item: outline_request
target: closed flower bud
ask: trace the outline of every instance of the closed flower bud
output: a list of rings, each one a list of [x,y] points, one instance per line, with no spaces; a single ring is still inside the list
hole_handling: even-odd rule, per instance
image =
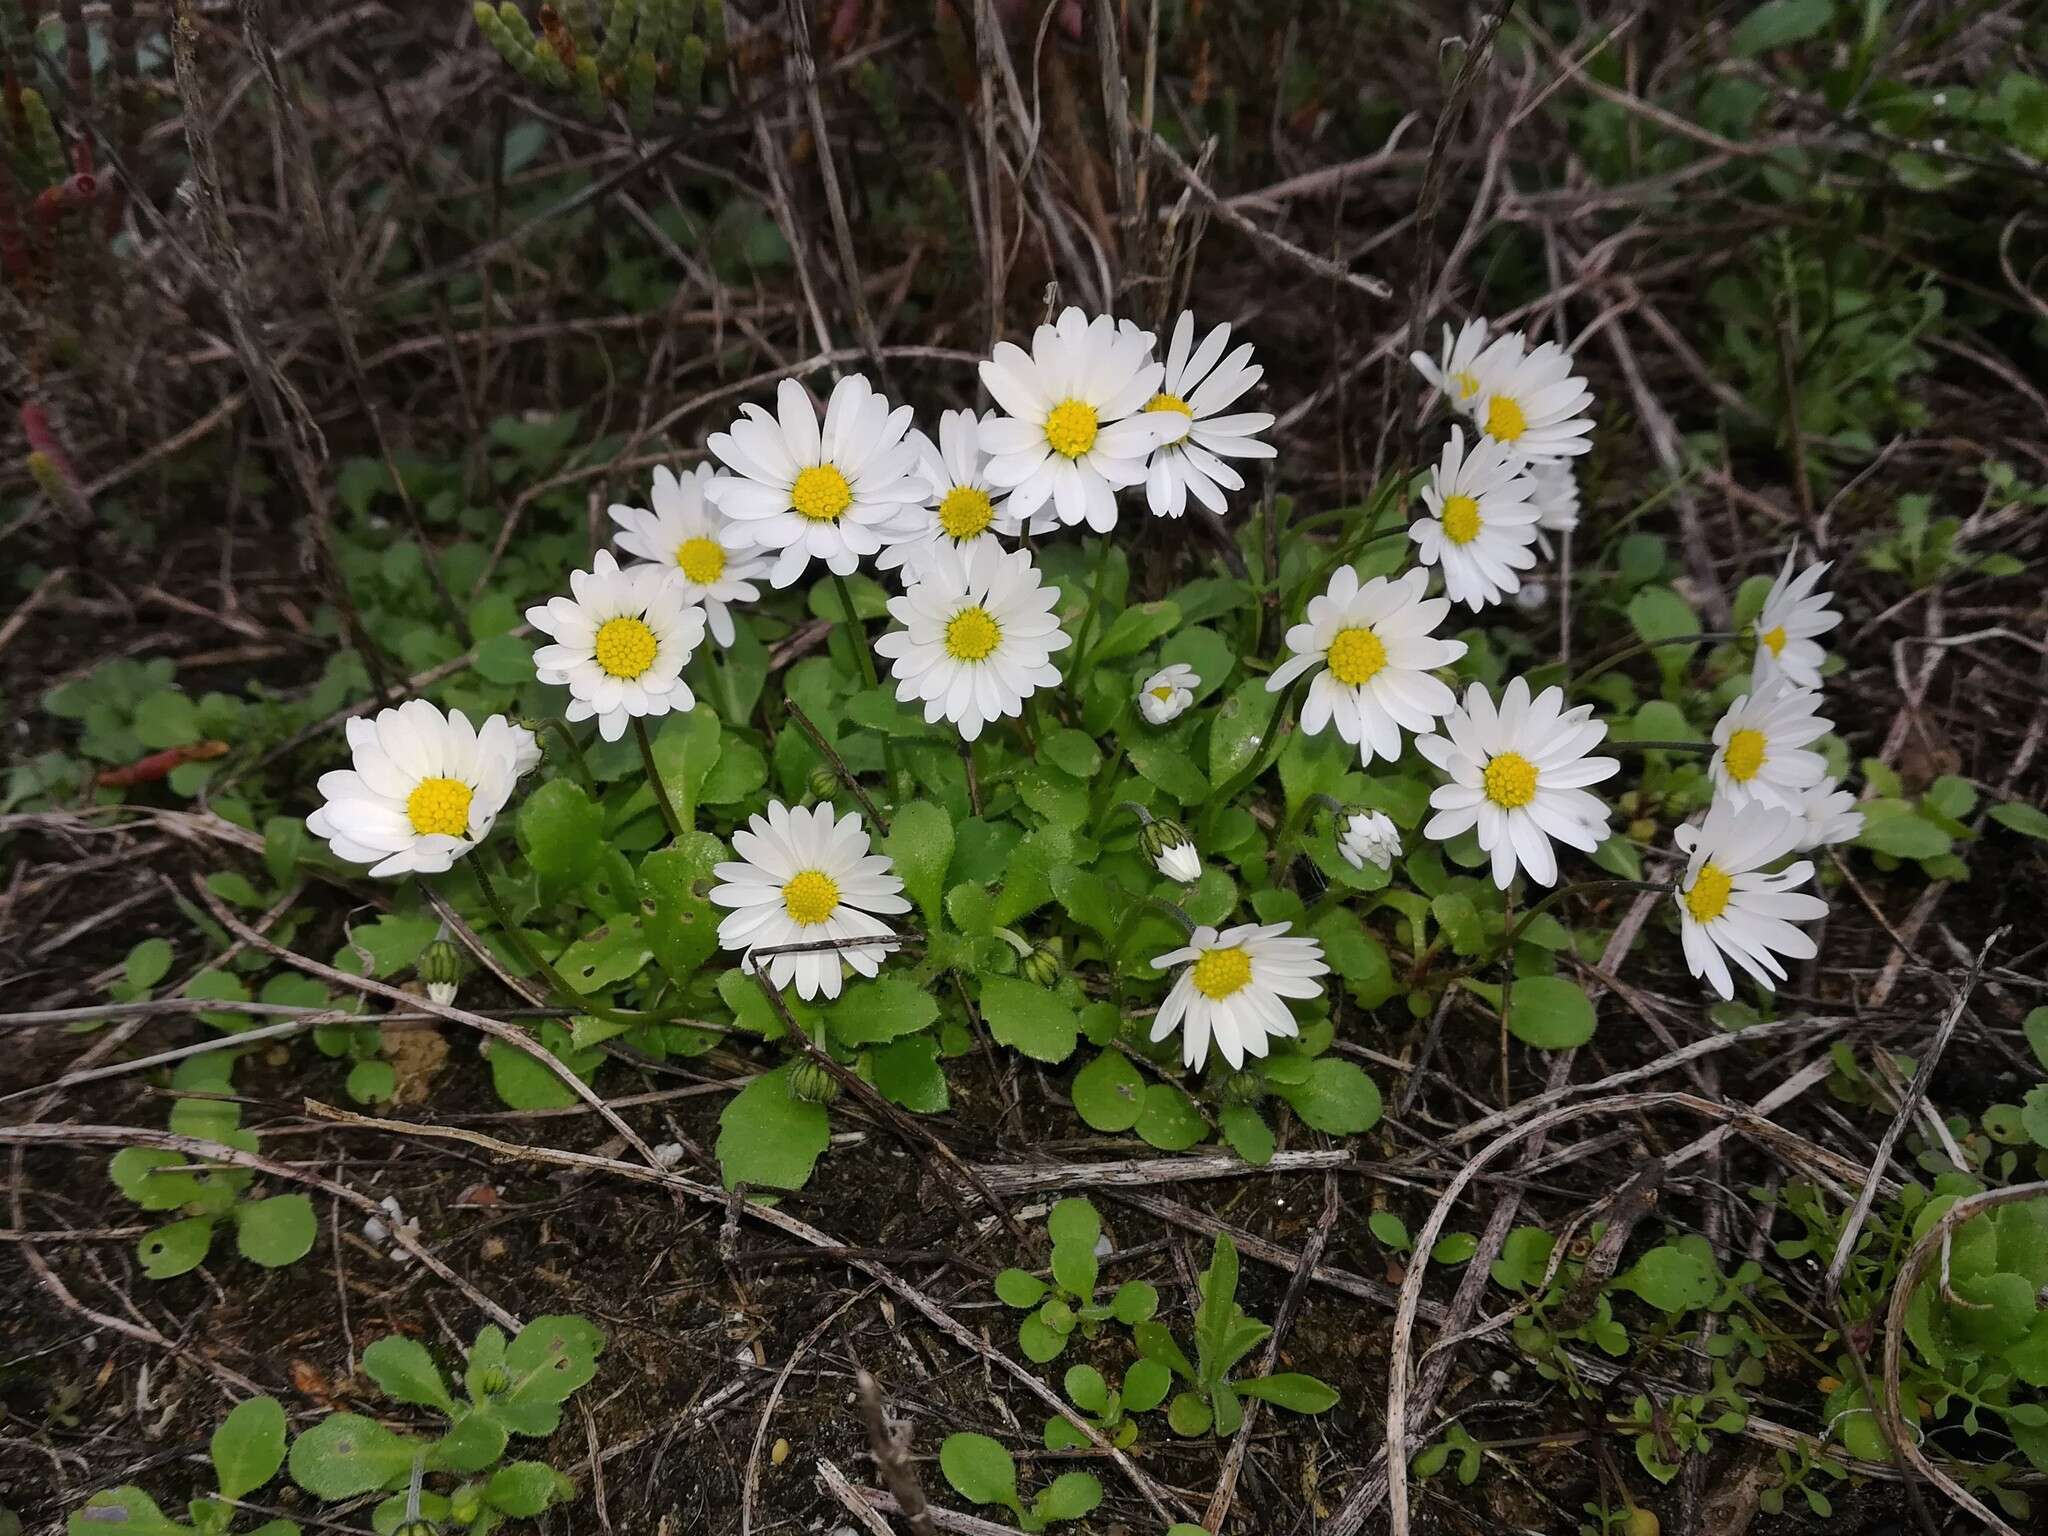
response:
[[[828,763],[818,763],[810,772],[808,779],[808,789],[813,798],[820,801],[830,801],[840,788],[840,781],[836,772]]]
[[[841,1083],[821,1064],[808,1058],[796,1063],[788,1081],[788,1090],[791,1098],[800,1102],[822,1105],[828,1105],[837,1100],[841,1092]]]
[[[509,1373],[503,1366],[490,1366],[482,1371],[478,1384],[480,1391],[486,1395],[491,1395],[504,1391],[509,1385]]]
[[[1260,1103],[1266,1096],[1267,1090],[1264,1078],[1254,1071],[1235,1071],[1227,1074],[1217,1086],[1218,1099],[1224,1106],[1251,1106]]]
[[[1140,845],[1163,876],[1181,883],[1192,883],[1200,879],[1202,871],[1200,855],[1185,829],[1176,822],[1165,819],[1155,819],[1145,825],[1140,836]]]
[[[1063,972],[1062,953],[1057,943],[1040,943],[1020,960],[1020,971],[1023,976],[1037,986],[1049,988],[1057,983]]]
[[[458,948],[448,939],[437,939],[427,946],[418,963],[418,975],[425,984],[429,998],[439,1006],[449,1006],[454,1002],[464,971],[464,961]]]
[[[1389,818],[1382,813],[1359,810],[1349,813],[1339,825],[1338,852],[1354,868],[1363,869],[1367,863],[1386,870],[1401,851],[1399,832]]]

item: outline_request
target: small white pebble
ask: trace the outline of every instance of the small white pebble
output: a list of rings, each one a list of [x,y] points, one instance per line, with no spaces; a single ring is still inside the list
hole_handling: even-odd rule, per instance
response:
[[[1948,147],[1945,138],[1937,137],[1931,141],[1931,146],[1934,151],[1938,153],[1946,151]]]
[[[673,1169],[682,1161],[685,1154],[683,1146],[676,1142],[657,1144],[653,1149],[656,1162],[664,1170]]]
[[[1098,1258],[1107,1257],[1114,1252],[1114,1248],[1107,1234],[1099,1234],[1094,1246],[1094,1253]]]
[[[1547,583],[1535,580],[1524,580],[1513,596],[1517,607],[1528,612],[1539,611],[1548,605],[1551,596]]]
[[[1933,105],[1938,108],[1946,106],[1948,98],[1946,92],[1935,92],[1931,99]]]

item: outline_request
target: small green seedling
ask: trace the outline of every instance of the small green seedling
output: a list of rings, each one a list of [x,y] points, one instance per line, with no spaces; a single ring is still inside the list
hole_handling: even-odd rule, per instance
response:
[[[1220,1435],[1234,1434],[1242,1420],[1241,1398],[1251,1397],[1298,1414],[1321,1413],[1336,1404],[1338,1394],[1327,1383],[1299,1372],[1233,1381],[1232,1369],[1272,1333],[1270,1327],[1248,1317],[1236,1301],[1240,1261],[1231,1239],[1218,1233],[1211,1264],[1202,1276],[1195,1330],[1196,1362],[1191,1364],[1166,1327],[1153,1321],[1139,1323],[1134,1330],[1138,1349],[1146,1359],[1163,1365],[1190,1384],[1168,1406],[1169,1424],[1177,1434],[1193,1437],[1213,1430]]]
[[[1131,1327],[1153,1317],[1159,1299],[1154,1287],[1139,1280],[1119,1286],[1106,1304],[1094,1300],[1100,1262],[1095,1249],[1102,1233],[1099,1215],[1087,1199],[1073,1198],[1057,1202],[1048,1216],[1048,1231],[1052,1239],[1051,1284],[1016,1267],[1003,1270],[994,1283],[998,1295],[1007,1305],[1032,1312],[1019,1327],[1020,1348],[1035,1363],[1046,1364],[1059,1357],[1077,1326],[1091,1339],[1109,1319]]]
[[[302,1490],[335,1501],[380,1492],[390,1494],[371,1514],[377,1536],[390,1536],[412,1514],[453,1530],[483,1536],[505,1520],[529,1518],[573,1494],[573,1485],[548,1465],[534,1461],[501,1462],[511,1435],[543,1438],[556,1431],[566,1399],[593,1378],[606,1337],[580,1316],[548,1316],[535,1319],[509,1341],[495,1325],[482,1328],[470,1353],[460,1400],[451,1391],[426,1349],[416,1341],[390,1335],[364,1351],[363,1368],[391,1398],[438,1411],[447,1421],[446,1431],[432,1439],[396,1432],[364,1416],[339,1412],[295,1440],[289,1458],[290,1475]],[[449,1474],[465,1479],[450,1492],[421,1492],[412,1486],[416,1464],[427,1474]]]
[[[1164,1401],[1172,1383],[1171,1371],[1157,1361],[1139,1360],[1126,1374],[1121,1389],[1111,1389],[1099,1371],[1086,1364],[1069,1367],[1064,1376],[1065,1393],[1099,1433],[1121,1450],[1136,1441],[1138,1429],[1132,1415],[1153,1410]],[[1079,1449],[1091,1442],[1064,1416],[1049,1417],[1044,1428],[1044,1444],[1048,1450]]]
[[[123,1536],[228,1536],[236,1513],[232,1503],[263,1487],[276,1475],[285,1458],[286,1421],[282,1406],[272,1397],[258,1397],[237,1404],[216,1430],[209,1445],[218,1494],[197,1497],[188,1504],[189,1525],[168,1518],[142,1489],[128,1485],[96,1493],[85,1506],[72,1514],[67,1525],[69,1536],[97,1536],[118,1531]],[[300,1527],[290,1520],[277,1517],[249,1530],[248,1536],[299,1536]]]
[[[976,1504],[1001,1506],[1010,1512],[1022,1532],[1039,1532],[1051,1523],[1077,1520],[1092,1512],[1102,1501],[1100,1481],[1086,1472],[1065,1472],[1037,1494],[1027,1507],[1018,1492],[1016,1464],[1011,1456],[994,1438],[974,1433],[955,1433],[943,1442],[940,1453],[941,1470],[955,1491]]]
[[[254,1263],[273,1268],[291,1264],[309,1252],[317,1235],[317,1220],[309,1198],[295,1193],[259,1199],[243,1198],[256,1176],[250,1169],[197,1161],[186,1153],[160,1148],[128,1147],[111,1158],[109,1173],[123,1194],[149,1212],[180,1212],[178,1218],[145,1234],[136,1247],[142,1269],[151,1279],[168,1279],[192,1270],[207,1258],[217,1228],[223,1221],[234,1226],[238,1251]],[[200,1138],[254,1154],[259,1147],[254,1135],[240,1127],[241,1106],[223,1098],[185,1098],[173,1106],[168,1123],[172,1133]],[[195,1094],[232,1094],[232,1052],[212,1052],[183,1060],[173,1074],[172,1088]]]

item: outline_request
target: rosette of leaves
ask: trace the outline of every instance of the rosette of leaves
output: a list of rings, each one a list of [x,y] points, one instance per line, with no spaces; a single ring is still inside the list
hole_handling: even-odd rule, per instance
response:
[[[371,1517],[377,1536],[390,1536],[406,1518],[408,1485],[417,1460],[426,1475],[458,1479],[453,1488],[420,1493],[420,1517],[477,1536],[483,1536],[507,1519],[527,1519],[573,1495],[573,1486],[545,1462],[504,1459],[511,1436],[544,1438],[556,1431],[566,1401],[593,1378],[606,1336],[581,1316],[537,1317],[510,1340],[493,1324],[479,1331],[461,1379],[462,1396],[455,1396],[427,1350],[415,1340],[390,1335],[364,1350],[362,1367],[389,1397],[442,1415],[446,1427],[435,1437],[403,1433],[353,1412],[333,1414],[293,1442],[288,1463],[292,1479],[307,1492],[329,1501],[385,1492]]]
[[[955,1491],[972,1502],[1006,1509],[1023,1532],[1040,1532],[1051,1524],[1080,1519],[1093,1511],[1102,1501],[1100,1482],[1089,1472],[1065,1472],[1025,1503],[1020,1496],[1015,1461],[995,1439],[977,1433],[955,1433],[942,1442],[940,1458],[941,1471]]]
[[[286,1422],[282,1406],[272,1397],[258,1397],[239,1403],[214,1431],[209,1447],[217,1493],[193,1498],[187,1506],[188,1524],[172,1519],[141,1489],[130,1484],[99,1492],[70,1516],[67,1526],[69,1536],[96,1536],[115,1531],[124,1536],[226,1536],[234,1529],[237,1512],[232,1501],[242,1500],[274,1479],[285,1458]],[[249,1528],[245,1536],[299,1536],[300,1526],[289,1519],[275,1518]]]
[[[1281,1373],[1233,1380],[1235,1367],[1272,1333],[1270,1326],[1250,1318],[1236,1302],[1239,1273],[1239,1256],[1229,1236],[1218,1233],[1210,1265],[1200,1278],[1194,1337],[1196,1354],[1192,1363],[1165,1326],[1148,1320],[1133,1330],[1140,1353],[1188,1384],[1169,1404],[1168,1423],[1177,1434],[1193,1437],[1213,1431],[1224,1437],[1234,1433],[1242,1422],[1241,1398],[1253,1398],[1302,1415],[1320,1413],[1335,1405],[1339,1394],[1325,1382],[1302,1373]]]
[[[287,1265],[306,1255],[317,1237],[317,1221],[310,1199],[297,1192],[249,1199],[256,1174],[251,1170],[163,1148],[128,1147],[115,1154],[109,1164],[110,1177],[123,1194],[147,1211],[180,1214],[144,1235],[136,1247],[143,1272],[154,1280],[185,1274],[204,1261],[222,1224],[232,1227],[240,1255],[270,1269]],[[169,1131],[253,1154],[259,1149],[256,1136],[240,1127],[241,1106],[219,1095],[232,1094],[233,1052],[221,1051],[185,1058],[172,1073],[172,1089],[200,1097],[181,1098],[170,1111]]]
[[[1153,1410],[1164,1400],[1172,1385],[1171,1371],[1157,1361],[1140,1359],[1126,1372],[1121,1388],[1112,1388],[1097,1368],[1082,1363],[1066,1370],[1063,1383],[1068,1398],[1096,1430],[1120,1449],[1129,1447],[1138,1437],[1138,1427],[1132,1415]],[[1047,1419],[1042,1436],[1047,1450],[1081,1449],[1092,1444],[1066,1417],[1055,1415]]]
[[[1058,1358],[1076,1330],[1093,1339],[1107,1320],[1133,1327],[1152,1317],[1159,1301],[1156,1289],[1144,1281],[1125,1282],[1103,1303],[1094,1299],[1100,1270],[1096,1248],[1101,1235],[1100,1216],[1086,1199],[1070,1198],[1058,1202],[1049,1213],[1047,1227],[1052,1242],[1050,1282],[1015,1267],[1001,1271],[994,1282],[997,1294],[1007,1305],[1030,1312],[1019,1327],[1019,1348],[1033,1361],[1042,1365]]]

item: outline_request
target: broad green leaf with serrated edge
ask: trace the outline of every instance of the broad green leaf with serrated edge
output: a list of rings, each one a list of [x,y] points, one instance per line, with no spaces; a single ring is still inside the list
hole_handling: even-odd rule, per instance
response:
[[[799,1189],[808,1181],[816,1162],[829,1143],[830,1125],[825,1107],[791,1098],[788,1085],[790,1069],[786,1066],[749,1082],[721,1113],[716,1150],[726,1188],[742,1185],[783,1190]]]
[[[340,1500],[390,1488],[408,1476],[417,1450],[425,1449],[421,1442],[390,1431],[374,1421],[355,1414],[337,1413],[319,1423],[293,1441],[288,1461],[293,1482],[320,1499]]]
[[[398,1335],[391,1335],[373,1342],[362,1354],[361,1366],[387,1395],[401,1402],[436,1408],[451,1416],[455,1405],[441,1374],[425,1347],[415,1340]]]
[[[932,928],[941,923],[940,906],[955,841],[952,820],[938,804],[919,799],[896,809],[887,836],[881,840],[880,850],[894,861],[894,871],[904,882],[905,889]]]
[[[604,847],[604,812],[579,786],[565,777],[545,781],[523,801],[516,819],[517,840],[538,880],[543,900],[550,900],[577,886],[594,871]]]
[[[1036,1060],[1057,1064],[1071,1055],[1079,1037],[1079,1021],[1073,1009],[1056,994],[1020,979],[992,976],[982,981],[981,1002],[982,1014],[994,1039]]]

